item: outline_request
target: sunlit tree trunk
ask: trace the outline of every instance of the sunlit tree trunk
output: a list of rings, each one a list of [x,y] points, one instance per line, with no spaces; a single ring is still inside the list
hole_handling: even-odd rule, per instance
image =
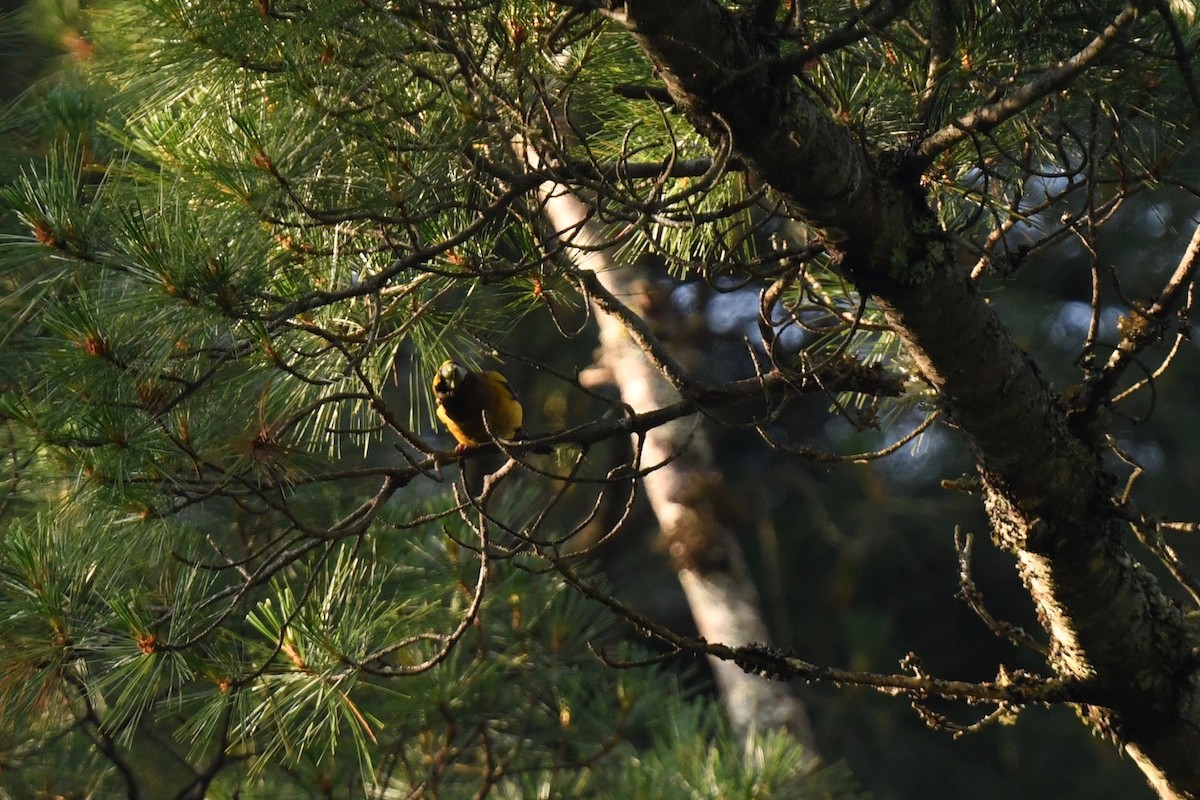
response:
[[[770,638],[755,587],[748,574],[737,532],[730,523],[729,504],[736,503],[715,465],[706,435],[694,418],[679,420],[647,431],[642,442],[640,468],[651,468],[642,485],[659,524],[664,545],[681,583],[700,635],[708,640],[733,645],[768,642]],[[540,189],[545,216],[578,268],[592,272],[608,292],[635,310],[649,300],[647,273],[637,264],[614,264],[610,248],[599,247],[605,238],[590,219],[586,205],[566,188],[549,182]],[[724,708],[734,728],[744,735],[774,729],[786,729],[811,748],[814,743],[805,707],[787,685],[750,674],[731,662],[710,658]],[[619,320],[597,308],[601,347],[599,365],[619,390],[622,401],[637,413],[663,408],[678,399],[678,394]]]

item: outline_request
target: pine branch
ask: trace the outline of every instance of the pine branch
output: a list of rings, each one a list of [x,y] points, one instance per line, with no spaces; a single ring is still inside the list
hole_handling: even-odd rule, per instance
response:
[[[1101,33],[1078,52],[1060,62],[1036,71],[1038,76],[1007,94],[1004,98],[982,106],[962,116],[949,125],[923,138],[908,158],[906,169],[916,173],[924,171],[937,156],[972,136],[988,132],[1011,118],[1028,110],[1045,97],[1068,86],[1091,67],[1111,48],[1126,37],[1142,15],[1142,4],[1132,3],[1126,6]]]

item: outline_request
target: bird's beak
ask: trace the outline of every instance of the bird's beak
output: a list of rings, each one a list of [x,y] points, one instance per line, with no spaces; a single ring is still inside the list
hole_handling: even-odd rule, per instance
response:
[[[460,381],[462,369],[458,364],[452,361],[447,361],[440,366],[438,373],[438,378],[434,388],[436,393],[440,396],[448,394],[454,391]]]

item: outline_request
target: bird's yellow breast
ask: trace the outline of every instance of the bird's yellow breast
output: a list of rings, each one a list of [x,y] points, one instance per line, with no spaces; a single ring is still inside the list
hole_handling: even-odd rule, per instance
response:
[[[461,445],[485,443],[493,438],[512,439],[523,422],[523,409],[505,378],[498,372],[468,372],[453,386],[439,386],[439,378],[435,378],[434,389],[438,404],[437,416]]]

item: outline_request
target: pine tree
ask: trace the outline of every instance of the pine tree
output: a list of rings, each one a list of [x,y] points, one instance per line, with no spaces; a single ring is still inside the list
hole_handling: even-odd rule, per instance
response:
[[[1195,11],[1182,3],[888,2],[872,4],[629,0],[623,3],[142,0],[104,4],[89,17],[87,58],[8,110],[6,128],[48,144],[0,194],[11,214],[1,256],[0,414],[6,445],[0,552],[0,724],[11,791],[164,796],[824,797],[851,793],[846,779],[782,731],[737,731],[616,635],[614,621],[629,621],[672,654],[706,655],[766,677],[867,685],[907,697],[931,725],[954,729],[932,700],[988,705],[988,720],[1010,721],[1025,704],[1066,704],[1131,755],[1161,797],[1197,797],[1194,636],[1185,615],[1124,547],[1132,529],[1193,605],[1200,595],[1159,520],[1119,486],[1113,410],[1150,392],[1184,343],[1200,235],[1145,302],[1121,293],[1126,267],[1106,272],[1102,232],[1135,196],[1184,179],[1199,106]],[[769,646],[688,637],[623,600],[587,565],[587,557],[621,535],[647,478],[676,457],[646,458],[645,432],[700,417],[742,427],[792,459],[825,462],[882,458],[935,426],[951,426],[970,447],[977,474],[954,485],[982,495],[997,546],[1011,555],[1045,626],[1044,641],[992,619],[970,588],[970,542],[959,539],[964,594],[997,632],[1045,653],[1045,676],[999,666],[994,682],[933,677],[913,657],[894,675],[823,666]],[[1067,237],[1093,253],[1089,325],[1057,389],[982,291],[1017,281]],[[452,450],[435,433],[429,377],[447,357],[479,370],[499,366],[524,389],[535,437]],[[615,320],[679,399],[646,410],[584,380],[593,313]],[[752,339],[736,359],[682,358],[671,328],[690,291],[732,295],[753,291]],[[787,406],[814,395],[860,430],[919,418],[899,443],[858,455],[808,444]],[[582,263],[598,252],[617,265],[653,257],[655,286],[607,283]],[[586,209],[579,223],[555,223],[553,203],[566,192]],[[1161,367],[1133,377],[1133,363],[1173,339]],[[1111,307],[1124,312],[1106,351],[1100,321]]]

